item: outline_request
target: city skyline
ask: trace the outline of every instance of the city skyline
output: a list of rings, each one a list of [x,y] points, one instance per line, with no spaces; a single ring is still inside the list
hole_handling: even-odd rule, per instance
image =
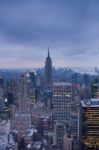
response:
[[[11,1],[1,1],[0,4],[0,68],[15,68],[38,67],[43,67],[47,53],[48,46],[49,44],[53,65],[54,66],[59,67],[63,66],[64,67],[94,67],[99,65],[99,61],[98,58],[99,54],[98,50],[99,44],[98,40],[99,36],[99,18],[98,16],[99,12],[98,7],[99,1],[85,0],[77,0],[74,2],[73,0],[67,1],[63,0],[62,2],[59,0],[51,1],[53,0],[47,1],[43,0],[42,3],[40,0],[18,1],[20,0],[15,1],[9,0]]]

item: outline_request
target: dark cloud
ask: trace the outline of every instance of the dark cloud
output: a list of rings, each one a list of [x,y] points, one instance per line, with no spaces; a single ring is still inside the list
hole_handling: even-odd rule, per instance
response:
[[[36,62],[39,66],[44,65],[44,60],[46,56],[48,44],[52,49],[51,53],[56,65],[59,66],[61,61],[64,66],[68,65],[73,66],[77,65],[82,66],[89,65],[87,61],[91,58],[94,61],[91,61],[90,66],[99,65],[98,58],[94,55],[98,53],[99,41],[98,42],[99,36],[99,8],[98,10],[99,1],[87,0],[62,0],[64,1],[58,0],[20,0],[15,1],[11,0],[7,1],[7,0],[0,1],[0,51],[1,55],[0,57],[2,61],[6,64],[11,64],[7,60],[7,58],[11,60],[11,59],[15,58],[16,62],[19,61],[24,67],[22,60],[29,62],[32,66],[32,61],[36,66]],[[82,58],[83,62],[79,62]],[[38,62],[38,60],[40,61],[39,65]]]

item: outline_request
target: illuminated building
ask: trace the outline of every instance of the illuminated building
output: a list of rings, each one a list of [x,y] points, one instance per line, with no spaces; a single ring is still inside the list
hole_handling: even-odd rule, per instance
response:
[[[71,105],[72,91],[72,87],[71,83],[59,82],[61,83],[53,83],[53,113],[54,121],[62,122],[65,123],[66,126],[68,126],[70,122],[70,117]]]
[[[27,73],[26,75],[26,79],[27,89],[26,88],[27,92],[27,101],[28,111],[32,112],[31,111],[32,107],[36,100],[35,91],[36,86],[35,79],[35,74],[30,72],[31,73]]]
[[[81,101],[80,116],[80,131],[79,129],[80,135],[80,143],[81,149],[79,150],[99,150],[99,99],[89,99],[91,100],[87,100]]]

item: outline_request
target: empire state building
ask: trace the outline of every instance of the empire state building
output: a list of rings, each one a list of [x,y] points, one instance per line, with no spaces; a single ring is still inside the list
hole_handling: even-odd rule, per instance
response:
[[[48,55],[46,59],[45,66],[45,84],[47,89],[50,89],[52,86],[52,61],[50,56],[49,47],[48,50]]]

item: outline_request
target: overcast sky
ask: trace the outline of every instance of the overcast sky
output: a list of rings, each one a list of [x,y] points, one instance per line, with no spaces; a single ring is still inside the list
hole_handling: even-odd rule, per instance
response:
[[[99,66],[99,0],[1,0],[0,3],[0,68],[33,67],[40,67],[44,66],[45,60],[47,53],[48,45],[50,48],[50,52],[54,66],[68,67],[72,66],[73,67],[92,67]]]

